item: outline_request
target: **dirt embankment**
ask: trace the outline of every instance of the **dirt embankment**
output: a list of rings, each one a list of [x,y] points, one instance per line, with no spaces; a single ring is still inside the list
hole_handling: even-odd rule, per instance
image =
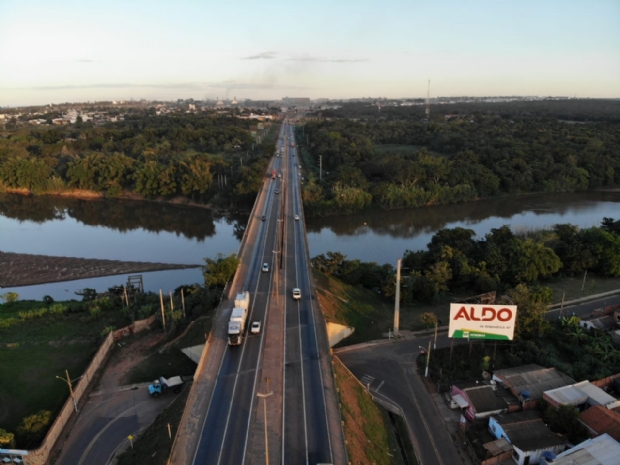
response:
[[[178,269],[197,268],[201,266],[197,264],[180,264],[137,262],[130,262],[122,261],[49,256],[0,252],[0,287],[5,288],[98,277],[132,273]]]

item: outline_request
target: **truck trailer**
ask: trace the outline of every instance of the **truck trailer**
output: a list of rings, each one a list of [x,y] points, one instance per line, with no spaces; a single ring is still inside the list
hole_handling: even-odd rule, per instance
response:
[[[245,324],[247,320],[248,310],[247,308],[239,308],[235,307],[232,311],[231,317],[229,321],[228,333],[229,339],[229,345],[240,345],[242,342],[245,328]]]

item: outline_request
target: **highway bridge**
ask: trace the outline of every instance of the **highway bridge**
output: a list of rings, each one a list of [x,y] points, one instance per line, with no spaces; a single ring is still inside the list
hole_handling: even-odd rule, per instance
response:
[[[324,319],[318,307],[313,285],[304,225],[300,186],[302,175],[294,137],[294,126],[285,121],[281,127],[274,158],[268,172],[277,172],[275,179],[266,173],[265,182],[253,209],[240,250],[241,264],[227,295],[233,299],[237,292],[249,291],[251,296],[246,336],[240,346],[228,346],[226,334],[232,303],[221,305],[202,357],[170,460],[174,464],[218,465],[253,464],[343,464],[347,463],[339,409]],[[263,329],[257,334],[250,334],[247,329],[253,321],[260,321]],[[293,299],[293,288],[301,291],[301,299]]]

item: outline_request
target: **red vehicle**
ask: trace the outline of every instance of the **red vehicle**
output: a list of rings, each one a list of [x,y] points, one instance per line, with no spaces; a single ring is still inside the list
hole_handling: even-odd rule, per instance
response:
[[[275,169],[273,172],[272,170],[271,179],[275,179],[277,175]]]

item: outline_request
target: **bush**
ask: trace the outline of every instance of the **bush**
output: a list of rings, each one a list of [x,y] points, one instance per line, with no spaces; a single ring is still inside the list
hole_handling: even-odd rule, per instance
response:
[[[12,304],[19,299],[19,294],[14,292],[6,292],[8,293],[1,294],[0,297],[2,299],[8,304],[6,305],[10,305]]]
[[[32,448],[37,446],[43,439],[52,420],[52,411],[42,410],[35,414],[24,418],[16,430],[18,442],[18,445],[23,448]]]
[[[10,449],[15,447],[15,441],[14,434],[0,428],[0,448],[6,449]]]

